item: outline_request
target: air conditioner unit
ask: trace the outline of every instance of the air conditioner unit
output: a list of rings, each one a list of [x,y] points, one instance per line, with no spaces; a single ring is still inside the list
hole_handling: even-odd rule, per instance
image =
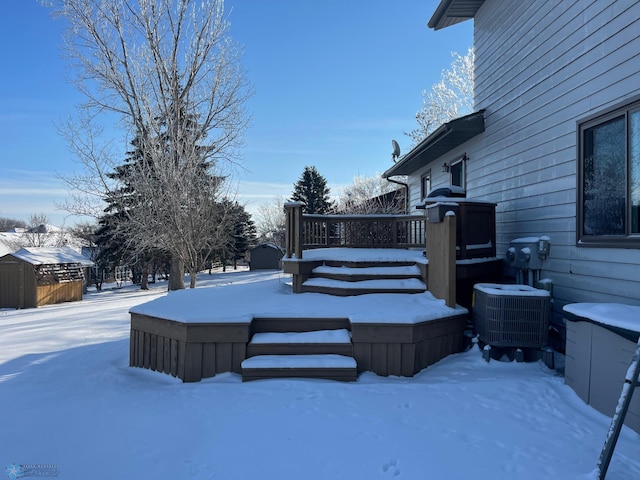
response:
[[[475,284],[474,288],[473,320],[479,339],[486,344],[497,347],[530,348],[541,348],[547,345],[550,314],[551,297],[549,292],[524,285]]]

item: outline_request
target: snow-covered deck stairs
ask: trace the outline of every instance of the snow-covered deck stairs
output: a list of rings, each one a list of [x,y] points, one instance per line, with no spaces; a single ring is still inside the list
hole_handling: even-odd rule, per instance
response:
[[[246,351],[247,358],[242,362],[242,376],[244,381],[272,378],[315,378],[346,381],[354,381],[357,377],[357,366],[353,353],[353,345],[349,328],[342,328],[349,322],[344,319],[262,319],[254,320],[255,329]],[[274,331],[263,331],[268,328]]]
[[[304,292],[322,293],[341,296],[359,295],[373,293],[422,293],[426,291],[426,286],[422,280],[420,269],[415,263],[397,262],[381,262],[377,263],[365,262],[347,262],[331,261],[313,269],[309,278],[303,282],[302,287]]]

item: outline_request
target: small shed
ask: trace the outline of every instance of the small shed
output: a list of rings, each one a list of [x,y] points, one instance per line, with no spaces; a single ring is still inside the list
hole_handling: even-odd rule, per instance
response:
[[[0,308],[30,308],[69,301],[82,300],[85,280],[84,269],[93,266],[93,262],[71,248],[67,247],[54,248],[36,247],[28,247],[0,257]]]
[[[281,260],[284,255],[284,250],[275,244],[269,243],[263,243],[254,247],[249,250],[250,260],[250,270],[269,269],[281,269]]]

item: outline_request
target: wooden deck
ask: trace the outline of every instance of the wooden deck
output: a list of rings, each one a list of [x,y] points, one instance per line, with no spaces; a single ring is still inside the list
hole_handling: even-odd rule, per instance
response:
[[[186,382],[195,381],[226,371],[242,374],[244,380],[297,377],[354,380],[359,372],[370,371],[379,375],[411,376],[448,355],[464,350],[469,310],[456,306],[456,218],[447,211],[442,215],[431,212],[427,215],[430,234],[427,239],[426,250],[430,255],[428,264],[421,250],[378,248],[311,249],[302,257],[301,213],[299,204],[288,210],[288,249],[283,264],[285,273],[293,274],[293,293],[329,294],[327,300],[338,296],[371,295],[372,302],[386,295],[377,312],[368,310],[365,302],[327,302],[337,317],[314,318],[302,295],[295,295],[296,314],[275,319],[261,318],[253,309],[246,323],[194,323],[157,319],[132,311],[130,365],[171,373]],[[371,231],[371,218],[361,224],[359,219],[351,219],[353,225],[323,224],[316,229],[325,240],[340,232],[351,238],[354,231]],[[397,237],[399,231],[420,231],[414,227],[398,228],[399,222],[383,220],[373,222],[383,229],[373,232],[388,243],[387,233]],[[428,282],[431,295],[444,300],[444,305],[432,298],[417,303],[407,298],[425,293]],[[336,335],[326,333],[344,329],[350,340],[335,342]],[[471,270],[476,263],[486,270],[485,261],[474,259],[466,268]],[[489,253],[496,253],[494,240],[486,243]],[[356,305],[350,316],[341,310],[347,305]],[[410,313],[413,304],[420,305],[423,311]],[[493,270],[502,265],[489,258]],[[309,338],[320,338],[325,340],[310,342]],[[361,313],[363,309],[369,312],[365,318]],[[282,311],[283,305],[279,304],[275,310]]]

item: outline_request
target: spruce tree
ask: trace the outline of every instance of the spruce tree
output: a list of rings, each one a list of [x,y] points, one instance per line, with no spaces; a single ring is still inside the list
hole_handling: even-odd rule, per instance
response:
[[[294,185],[294,190],[290,201],[298,201],[303,202],[303,213],[316,214],[328,214],[332,212],[334,208],[333,202],[330,199],[330,189],[328,188],[326,178],[319,173],[315,166],[306,166],[300,178]]]

